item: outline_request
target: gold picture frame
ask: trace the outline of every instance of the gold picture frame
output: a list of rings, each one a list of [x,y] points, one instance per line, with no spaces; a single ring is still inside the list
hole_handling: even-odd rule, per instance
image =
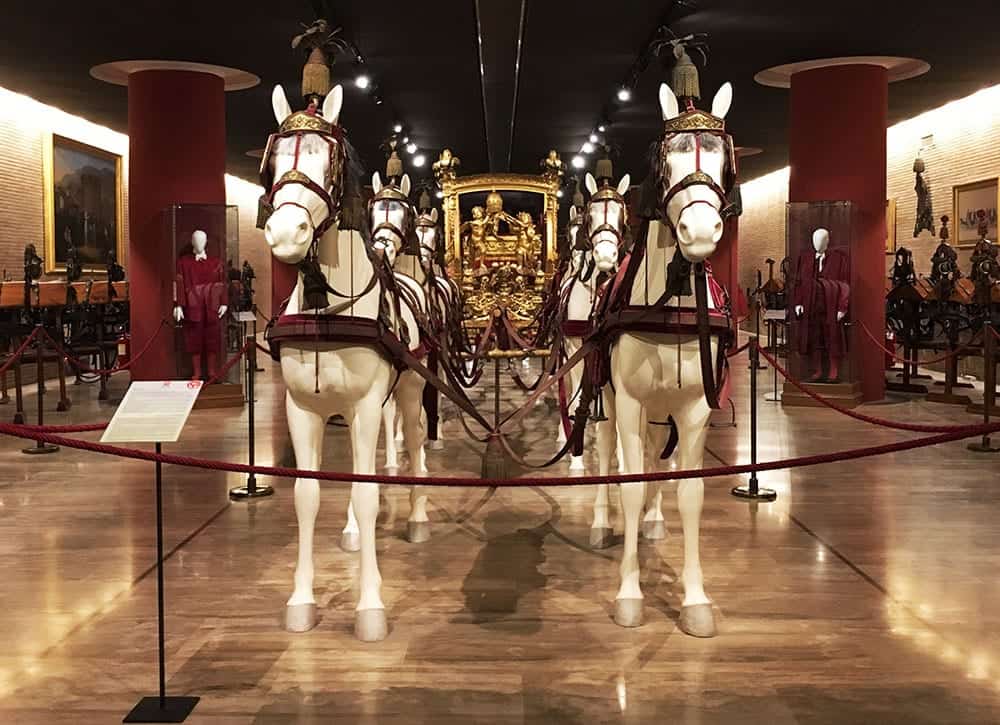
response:
[[[79,251],[84,272],[105,272],[107,251],[114,247],[119,264],[125,260],[124,205],[122,185],[122,156],[73,139],[49,133],[43,145],[43,201],[44,269],[45,273],[66,272],[65,256],[67,242],[72,240]]]
[[[886,233],[885,254],[890,255],[895,254],[897,247],[896,220],[897,204],[895,197],[886,201],[885,221],[886,225]]]
[[[961,248],[971,248],[979,241],[980,237],[975,215],[981,208],[987,212],[987,238],[993,241],[997,241],[997,215],[1000,208],[1000,179],[995,177],[979,181],[953,186],[952,223],[952,231],[954,246]]]

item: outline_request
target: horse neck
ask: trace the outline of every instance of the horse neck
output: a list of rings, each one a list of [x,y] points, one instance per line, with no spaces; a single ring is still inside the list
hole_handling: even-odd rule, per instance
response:
[[[632,285],[629,305],[641,307],[651,306],[661,298],[666,288],[666,271],[675,254],[679,254],[679,246],[668,227],[656,221],[650,221],[646,238],[636,243],[644,245],[644,252]],[[691,296],[671,297],[667,302],[668,306],[695,307],[695,296]],[[694,275],[692,266],[691,279],[691,289],[694,290]],[[709,294],[709,308],[714,306]]]
[[[574,320],[586,320],[590,318],[593,306],[596,289],[596,278],[598,273],[594,270],[587,281],[580,280],[575,274],[570,283],[569,297],[567,303],[567,319]]]
[[[394,271],[405,274],[415,280],[422,286],[426,286],[427,276],[422,263],[421,256],[412,254],[403,254],[396,257],[394,267]]]
[[[350,230],[340,230],[334,225],[320,239],[318,245],[318,260],[328,283],[340,293],[351,296],[360,294],[369,283],[374,273],[374,269],[368,256],[364,240],[359,232]],[[379,305],[378,297],[380,289],[378,284],[365,295],[360,297],[339,314],[375,319],[378,315]],[[346,301],[329,294],[330,304],[337,304]]]

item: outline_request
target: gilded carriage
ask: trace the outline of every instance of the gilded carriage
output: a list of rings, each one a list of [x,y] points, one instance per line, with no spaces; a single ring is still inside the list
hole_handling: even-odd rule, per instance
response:
[[[545,287],[555,268],[558,201],[563,165],[554,151],[542,162],[542,173],[538,175],[506,174],[456,175],[460,160],[446,148],[434,166],[435,175],[442,189],[447,267],[451,275],[462,286],[466,323],[474,327],[485,326],[494,307],[506,307],[512,321],[528,323],[541,306]]]

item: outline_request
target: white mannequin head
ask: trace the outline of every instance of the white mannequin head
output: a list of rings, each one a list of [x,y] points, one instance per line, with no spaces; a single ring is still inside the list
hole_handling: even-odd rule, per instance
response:
[[[191,240],[191,245],[193,250],[196,255],[204,252],[207,245],[207,234],[202,230],[196,230],[192,233]]]
[[[825,253],[828,247],[830,235],[828,230],[824,228],[819,228],[814,231],[812,238],[814,250],[818,253]]]

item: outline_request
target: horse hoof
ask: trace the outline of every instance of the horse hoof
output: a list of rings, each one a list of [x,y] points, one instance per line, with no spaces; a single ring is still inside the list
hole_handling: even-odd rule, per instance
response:
[[[399,466],[397,461],[387,461],[384,467],[387,471],[392,472],[398,472]]]
[[[586,468],[584,463],[581,457],[572,457],[570,463],[569,470],[574,471],[582,471]]]
[[[444,441],[439,439],[435,440],[429,440],[426,447],[430,450],[444,450]]]
[[[659,520],[657,521],[643,521],[642,526],[642,534],[644,539],[651,540],[661,540],[666,538],[667,534],[666,526],[664,521]]]
[[[623,627],[632,628],[641,626],[643,622],[643,598],[615,599],[615,609],[614,620],[616,624]]]
[[[409,543],[423,543],[431,539],[431,527],[429,521],[416,522],[408,520],[406,538]]]
[[[345,532],[342,532],[342,534],[340,545],[342,550],[346,552],[356,552],[360,551],[360,536],[359,532]]]
[[[691,636],[703,638],[710,638],[715,636],[717,631],[713,609],[711,604],[704,603],[694,605],[682,606],[678,624],[682,631]]]
[[[284,629],[289,632],[298,633],[306,632],[315,627],[318,621],[317,606],[314,602],[305,604],[287,605],[285,610]]]
[[[377,642],[385,639],[388,633],[387,619],[384,609],[366,609],[356,611],[355,624],[355,637],[361,641],[368,642]]]
[[[610,527],[592,527],[590,531],[590,547],[596,549],[603,549],[610,548],[613,544],[613,536],[614,530]]]

